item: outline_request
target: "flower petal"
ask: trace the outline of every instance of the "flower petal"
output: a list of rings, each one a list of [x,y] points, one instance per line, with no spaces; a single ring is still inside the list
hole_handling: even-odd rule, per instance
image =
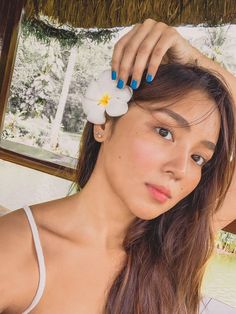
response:
[[[116,81],[112,80],[111,77],[111,70],[106,70],[101,73],[97,82],[99,86],[99,88],[104,94],[104,92],[108,92],[109,94],[113,94],[113,93],[117,91],[115,90],[119,88],[116,87]]]
[[[96,101],[89,99],[85,97],[83,97],[82,100],[82,106],[83,110],[86,115],[88,114],[91,109],[92,111],[95,106],[96,105],[97,105]]]
[[[120,99],[125,102],[128,102],[131,98],[133,94],[133,89],[128,86],[126,86],[122,89],[115,88],[118,89],[116,90],[114,96],[118,99]]]
[[[97,105],[95,106],[89,110],[87,117],[87,120],[91,122],[91,123],[98,124],[104,124],[106,120],[105,117],[105,107]]]
[[[93,123],[97,124],[101,124],[105,123],[105,111],[111,116],[119,116],[125,114],[128,110],[128,105],[127,103],[131,98],[133,94],[133,90],[128,86],[126,86],[122,89],[118,89],[116,86],[117,82],[111,79],[111,69],[102,72],[96,81],[92,81],[89,85],[86,91],[83,101],[83,110],[87,116],[87,120]],[[102,100],[106,102],[102,105],[98,105],[100,101],[102,104]],[[105,100],[102,98],[107,97]]]
[[[106,107],[106,112],[107,112],[109,116],[119,116],[124,114],[127,113],[128,109],[128,107],[127,102],[124,102],[120,100],[114,99],[113,98],[110,102],[109,106]]]
[[[97,81],[93,81],[91,82],[90,82],[86,90],[85,95],[84,97],[89,99],[92,100],[90,99],[96,100],[97,103],[100,98],[102,94],[102,92],[99,85]]]

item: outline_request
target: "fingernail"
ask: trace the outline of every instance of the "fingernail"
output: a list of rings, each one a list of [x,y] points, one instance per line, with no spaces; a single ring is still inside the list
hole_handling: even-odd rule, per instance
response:
[[[124,85],[124,81],[121,79],[120,78],[117,84],[117,87],[120,89],[122,89]]]
[[[146,81],[149,82],[151,82],[153,80],[153,76],[150,74],[149,73],[146,77]]]
[[[132,80],[131,85],[132,89],[137,89],[137,80]]]
[[[112,80],[116,80],[116,71],[113,70],[112,73]]]

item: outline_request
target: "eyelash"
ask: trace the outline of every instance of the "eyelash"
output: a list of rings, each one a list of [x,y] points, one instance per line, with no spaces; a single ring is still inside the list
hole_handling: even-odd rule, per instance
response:
[[[209,161],[203,157],[199,155],[192,155],[194,156],[198,156],[202,158],[203,160],[203,164],[199,165],[197,162],[197,166],[198,164],[201,168],[202,167]],[[171,130],[164,127],[157,127],[154,129],[162,129],[167,131],[171,133],[173,139],[173,134],[175,133]],[[164,138],[166,137],[161,136]]]

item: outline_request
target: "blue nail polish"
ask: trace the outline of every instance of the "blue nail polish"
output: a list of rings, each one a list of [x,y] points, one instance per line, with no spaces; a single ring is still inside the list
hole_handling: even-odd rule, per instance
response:
[[[137,89],[137,80],[132,80],[131,85],[132,89]]]
[[[122,89],[124,85],[124,81],[121,79],[120,78],[117,84],[117,87],[120,89]]]
[[[149,82],[151,82],[153,80],[153,76],[150,74],[149,73],[146,77],[146,81]]]
[[[116,71],[113,70],[112,73],[112,80],[116,80]]]

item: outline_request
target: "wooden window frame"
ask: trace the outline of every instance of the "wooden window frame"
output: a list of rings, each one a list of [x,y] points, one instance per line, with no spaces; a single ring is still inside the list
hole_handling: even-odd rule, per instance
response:
[[[25,0],[2,0],[0,4],[0,36],[2,43],[2,49],[0,52],[0,134],[2,134],[6,111],[8,103],[8,99],[11,83],[17,50],[19,33]],[[2,139],[0,142],[0,159],[1,159],[27,167],[62,178],[72,181],[75,179],[75,169],[64,166],[51,162],[42,160],[15,152],[1,146]]]

